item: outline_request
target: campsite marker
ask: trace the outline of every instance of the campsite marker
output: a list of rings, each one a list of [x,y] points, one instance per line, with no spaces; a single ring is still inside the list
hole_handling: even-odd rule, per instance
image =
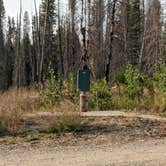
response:
[[[90,70],[88,68],[84,68],[78,71],[77,80],[77,85],[80,92],[80,112],[87,112],[87,92],[91,91],[90,90]]]

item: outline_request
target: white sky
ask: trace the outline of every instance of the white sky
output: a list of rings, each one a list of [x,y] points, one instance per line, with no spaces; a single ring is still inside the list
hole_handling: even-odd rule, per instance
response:
[[[17,13],[19,12],[20,0],[4,0],[4,4],[6,12],[6,16],[17,17]],[[23,13],[25,12],[23,11],[28,11],[30,15],[31,15],[34,10],[34,0],[22,0]],[[39,5],[41,1],[42,0],[36,0],[37,5],[39,6]]]
[[[19,12],[20,0],[3,0],[4,2],[4,4],[6,12],[6,16],[17,17],[17,13]],[[34,14],[34,0],[22,0],[23,14],[26,11],[28,11],[30,16],[32,15],[33,12]],[[69,0],[60,0],[61,3],[61,7],[64,8],[65,8],[65,3]],[[36,0],[37,6],[38,7],[42,0]]]

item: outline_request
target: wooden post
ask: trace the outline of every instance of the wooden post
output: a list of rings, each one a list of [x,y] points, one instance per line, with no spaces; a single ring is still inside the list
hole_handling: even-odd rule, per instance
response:
[[[81,92],[80,95],[80,112],[87,112],[87,96],[85,92]]]

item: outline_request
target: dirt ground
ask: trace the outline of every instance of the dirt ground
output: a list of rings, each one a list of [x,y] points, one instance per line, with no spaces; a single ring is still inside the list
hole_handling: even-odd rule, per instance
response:
[[[81,130],[75,134],[71,133],[68,133],[61,135],[41,133],[40,129],[44,121],[47,121],[54,117],[50,115],[40,115],[33,117],[29,116],[25,121],[25,128],[23,133],[17,136],[13,137],[9,135],[0,135],[0,166],[77,166],[131,166],[135,165],[142,166],[146,165],[155,166],[166,165],[166,119],[157,116],[145,115],[141,115],[119,112],[95,112],[93,113],[89,113],[83,114],[83,120],[85,124]]]
[[[166,139],[159,140],[155,140],[151,139],[152,140],[142,140],[136,141],[129,143],[120,145],[104,144],[96,146],[89,145],[69,146],[51,147],[29,148],[30,149],[24,148],[10,149],[10,151],[6,151],[1,148],[0,159],[0,166],[59,166],[145,166],[165,166],[166,160]]]

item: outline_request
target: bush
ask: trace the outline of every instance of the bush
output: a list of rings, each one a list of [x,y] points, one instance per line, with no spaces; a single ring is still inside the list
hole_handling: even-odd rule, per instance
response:
[[[96,108],[100,110],[106,110],[110,109],[112,104],[111,105],[111,101],[112,95],[111,90],[108,86],[106,80],[107,79],[103,79],[93,83],[91,87],[91,96],[89,102],[89,107],[94,108]]]
[[[72,74],[70,74],[68,80],[66,81],[64,81],[63,86],[63,98],[67,99],[73,102],[74,104],[76,102],[78,97],[78,93],[76,89],[76,84],[75,86],[74,78]]]
[[[40,90],[39,92],[40,100],[40,104],[45,106],[46,105],[53,105],[58,102],[59,102],[62,96],[61,90],[60,81],[56,78],[53,70],[51,70],[49,71],[50,79],[47,80],[45,86],[47,87],[43,90]]]
[[[122,68],[116,72],[115,77],[115,82],[117,86],[120,86],[121,84],[125,84],[126,80],[125,75],[125,68]]]
[[[125,82],[124,93],[131,99],[138,98],[138,100],[141,96],[142,98],[143,93],[144,81],[144,77],[142,73],[140,73],[138,69],[133,67],[130,64],[126,69],[124,76],[125,74]]]
[[[156,67],[156,71],[154,75],[155,86],[161,91],[159,92],[161,92],[165,94],[166,94],[166,65],[163,63],[159,62]]]
[[[155,87],[159,90],[157,91],[156,92],[154,103],[154,110],[161,111],[166,111],[166,67],[165,63],[163,63],[159,62],[156,66],[156,70],[153,77],[154,79],[154,81]]]
[[[152,106],[153,111],[158,112],[162,112],[166,111],[166,98],[161,92],[159,95],[159,92],[156,96],[155,94],[154,100]]]

